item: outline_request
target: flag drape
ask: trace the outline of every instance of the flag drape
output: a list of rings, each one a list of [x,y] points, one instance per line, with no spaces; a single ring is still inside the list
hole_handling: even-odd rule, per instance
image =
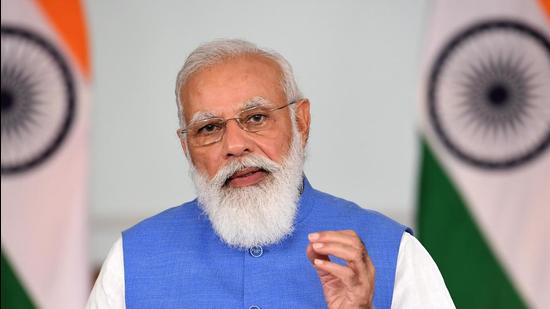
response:
[[[88,156],[89,94],[91,75],[86,29],[80,1],[16,0],[2,0],[2,45],[2,113],[1,136],[2,140],[1,217],[2,265],[2,308],[83,308],[89,291],[89,276],[87,246],[87,230],[86,187]]]
[[[546,236],[550,212],[550,21],[548,1],[501,0],[432,1],[430,10],[420,89],[421,139],[421,158],[418,200],[418,236],[440,268],[457,308],[550,308],[550,243]]]

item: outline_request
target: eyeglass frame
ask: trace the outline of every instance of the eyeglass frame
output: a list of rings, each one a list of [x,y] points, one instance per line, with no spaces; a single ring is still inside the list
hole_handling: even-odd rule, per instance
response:
[[[220,123],[223,125],[223,134],[221,134],[219,139],[213,142],[206,144],[197,146],[199,147],[208,146],[217,143],[222,140],[227,126],[227,122],[231,120],[235,120],[235,121],[242,130],[246,132],[253,133],[261,131],[262,130],[254,131],[249,131],[241,122],[241,117],[234,117],[225,119],[220,117],[212,117],[214,118],[204,119],[205,120],[220,119],[224,121]],[[298,99],[279,107],[274,108],[263,111],[269,113],[291,106],[290,105],[296,104],[302,101],[304,99]],[[185,138],[183,134],[188,134],[188,130],[190,126],[195,125],[192,123],[185,128],[178,130],[178,134],[181,138]],[[242,110],[237,114],[239,115],[243,113],[248,112],[255,109],[259,109],[261,107],[256,106],[246,109]],[[201,122],[199,121],[194,123]]]

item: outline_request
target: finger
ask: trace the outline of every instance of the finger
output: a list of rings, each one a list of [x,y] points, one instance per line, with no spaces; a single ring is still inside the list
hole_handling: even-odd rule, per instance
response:
[[[342,281],[346,286],[351,287],[355,286],[357,279],[357,277],[354,271],[348,267],[343,266],[336,263],[324,260],[319,259],[315,259],[314,264],[315,268],[321,271],[328,273],[336,277]]]
[[[337,231],[322,231],[314,233],[309,234],[308,237],[312,242],[336,242],[345,244],[360,250],[362,253],[364,259],[370,260],[367,249],[364,243],[354,230],[339,230]]]
[[[344,260],[348,262],[357,262],[364,261],[363,256],[364,251],[354,247],[339,243],[330,242],[328,243],[318,243],[316,242],[311,245],[313,249],[317,254],[326,255],[331,255],[339,258]]]
[[[313,248],[311,242],[307,247],[306,249],[306,253],[307,257],[313,265],[315,259],[329,260],[329,258],[327,255],[323,255],[319,253],[315,252],[315,251]]]
[[[308,239],[312,242],[335,242],[345,244],[353,247],[360,248],[364,247],[363,243],[357,234],[352,230],[344,230],[340,231],[323,231],[312,233],[308,235]]]
[[[324,281],[322,273],[326,273],[339,279],[346,287],[346,289],[352,293],[356,299],[362,299],[368,306],[372,301],[374,290],[374,272],[366,277],[362,277],[357,275],[349,268],[335,263],[322,260],[315,260],[314,263],[316,269],[322,282],[330,282],[332,279],[324,279],[327,281]],[[371,308],[370,304],[367,308]]]
[[[317,271],[319,276],[324,276],[328,274],[327,272],[323,270],[316,267],[314,261],[317,260],[321,260],[330,261],[329,257],[327,255],[323,255],[316,253],[313,249],[311,244],[309,244],[306,249],[306,254],[309,260],[314,267],[316,271]]]
[[[348,262],[349,266],[353,268],[357,272],[363,276],[368,270],[367,260],[365,256],[367,254],[364,250],[349,246],[338,243],[312,243],[312,248],[317,254],[324,255],[331,255],[339,258]]]

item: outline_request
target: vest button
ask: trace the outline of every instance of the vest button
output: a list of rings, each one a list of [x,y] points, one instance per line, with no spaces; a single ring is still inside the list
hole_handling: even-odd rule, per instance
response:
[[[263,248],[260,246],[253,246],[255,247],[251,247],[249,250],[250,255],[257,258],[262,256],[263,254]],[[259,309],[259,307],[255,307],[257,308]]]
[[[251,306],[250,305],[248,309],[262,309],[258,306],[254,305]]]

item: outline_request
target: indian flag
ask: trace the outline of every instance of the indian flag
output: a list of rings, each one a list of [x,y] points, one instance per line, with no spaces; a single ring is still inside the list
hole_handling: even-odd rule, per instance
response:
[[[550,308],[550,242],[548,229],[550,224],[550,1],[504,0],[462,0],[458,1],[432,1],[429,18],[420,89],[422,125],[421,161],[418,204],[419,237],[439,266],[457,308]]]
[[[89,289],[86,216],[86,188],[88,153],[90,67],[86,34],[81,5],[78,1],[18,0],[1,0],[1,199],[1,308],[83,308]]]

